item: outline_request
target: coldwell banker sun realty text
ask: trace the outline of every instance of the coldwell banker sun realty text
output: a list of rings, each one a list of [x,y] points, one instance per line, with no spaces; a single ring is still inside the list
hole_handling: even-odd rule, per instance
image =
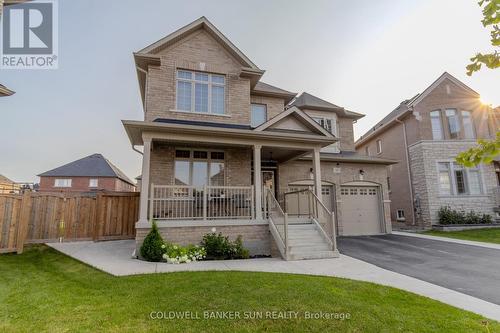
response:
[[[54,0],[38,0],[36,1],[24,2],[3,7],[3,13],[0,17],[1,23],[1,59],[0,68],[5,69],[56,69],[58,66],[58,21],[57,2]]]

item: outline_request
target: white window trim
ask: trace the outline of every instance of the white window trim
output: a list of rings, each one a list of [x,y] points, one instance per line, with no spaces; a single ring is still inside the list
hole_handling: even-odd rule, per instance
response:
[[[250,110],[250,120],[252,127],[256,128],[266,122],[268,118],[268,111],[267,104],[261,103],[251,103]],[[253,105],[257,105],[264,106],[265,110],[265,118],[264,122],[256,126],[253,126],[252,123],[253,119],[252,118],[253,114],[252,111],[252,107]]]
[[[457,194],[457,187],[456,178],[454,172],[454,166],[455,160],[450,159],[448,160],[440,160],[436,161],[437,180],[438,192],[440,197],[452,197],[456,198],[465,197],[483,197],[487,196],[486,185],[484,181],[484,174],[482,166],[480,165],[473,169],[478,170],[479,174],[480,182],[480,186],[481,194],[470,194],[469,173],[470,168],[462,167],[465,172],[466,186],[467,193],[461,194]],[[441,192],[439,177],[440,170],[439,169],[439,163],[448,163],[449,165],[448,171],[450,179],[451,194]]]
[[[175,176],[175,161],[189,161],[189,184],[193,183],[193,162],[200,161],[207,161],[207,179],[210,183],[210,176],[211,162],[216,163],[220,162],[224,163],[224,185],[220,185],[225,187],[227,174],[226,165],[227,165],[226,160],[226,154],[228,153],[223,150],[205,149],[199,149],[176,147],[174,150],[174,164],[173,181],[175,185],[176,174]],[[188,158],[179,157],[175,157],[175,151],[180,150],[190,151],[190,157]],[[194,151],[207,151],[207,159],[199,158],[194,158]],[[220,152],[224,153],[224,159],[211,159],[211,152]],[[206,184],[209,186],[218,186],[216,185]],[[189,185],[187,186],[193,186]]]
[[[89,181],[89,188],[97,188],[99,184],[99,182],[98,178],[90,178]],[[92,181],[95,181],[95,185],[92,184]]]
[[[72,179],[70,178],[57,178],[55,179],[54,180],[54,186],[52,187],[59,188],[68,188],[72,187]],[[62,186],[57,184],[59,180],[60,181],[63,180],[61,181],[66,181],[69,183],[66,185],[62,185]]]
[[[383,140],[379,139],[377,140],[376,141],[376,150],[377,154],[382,154],[382,141]]]
[[[405,221],[405,217],[404,210],[402,209],[397,209],[396,214],[397,221]],[[401,217],[400,212],[402,212],[402,216]]]
[[[432,138],[432,140],[439,141],[444,140],[445,138],[445,133],[443,123],[442,115],[442,111],[441,109],[438,109],[430,111],[429,115],[431,128]],[[441,138],[435,138],[434,135],[434,129],[432,121],[433,117],[432,116],[433,111],[438,113],[439,125],[440,126]]]
[[[227,116],[226,93],[227,95],[227,84],[226,86],[227,79],[226,75],[185,69],[177,68],[175,72],[175,109],[170,111],[189,113],[192,114],[198,114],[218,116]],[[191,110],[181,110],[178,105],[177,92],[177,81],[191,82]],[[207,112],[200,112],[195,110],[195,83],[206,83],[208,86],[208,105]],[[224,103],[224,108],[223,113],[212,113],[212,86],[224,87],[224,97],[223,95]],[[195,74],[198,73],[207,74],[209,78],[208,81],[199,81],[195,79]],[[190,72],[192,75],[192,79],[178,78],[178,72],[180,71]],[[224,83],[218,83],[212,82],[212,75],[216,76],[220,76],[224,77]]]

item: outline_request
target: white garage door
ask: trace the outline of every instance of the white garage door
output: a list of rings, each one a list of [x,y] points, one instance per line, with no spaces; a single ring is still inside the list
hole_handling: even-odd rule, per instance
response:
[[[341,193],[342,235],[350,236],[359,235],[365,235],[378,234],[382,232],[380,220],[379,203],[380,201],[377,187],[341,186]]]

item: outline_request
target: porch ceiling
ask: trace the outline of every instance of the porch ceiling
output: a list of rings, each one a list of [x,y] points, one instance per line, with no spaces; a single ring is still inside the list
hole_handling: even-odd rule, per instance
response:
[[[232,146],[243,146],[250,147],[254,145],[260,145],[263,147],[275,147],[283,150],[294,151],[308,151],[317,147],[323,147],[334,143],[337,139],[333,137],[327,137],[320,135],[297,133],[271,132],[258,131],[247,129],[221,128],[193,125],[164,123],[123,120],[122,122],[132,145],[143,145],[145,140],[150,140],[171,142],[175,144],[214,144]]]

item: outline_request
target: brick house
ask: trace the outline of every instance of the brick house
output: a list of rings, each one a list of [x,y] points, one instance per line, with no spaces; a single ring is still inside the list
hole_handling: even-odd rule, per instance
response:
[[[463,168],[453,161],[457,154],[475,145],[477,139],[488,139],[493,138],[500,124],[494,110],[480,102],[479,94],[450,74],[445,72],[433,83],[421,93],[403,102],[370,130],[358,139],[355,150],[362,154],[399,160],[400,164],[389,166],[389,174],[391,209],[391,217],[394,227],[406,229],[427,229],[438,222],[437,212],[441,206],[449,206],[454,209],[468,211],[472,210],[494,216],[494,209],[499,206],[498,196],[499,180],[494,169],[499,170],[500,166],[497,162],[470,169]]]
[[[155,219],[164,238],[177,244],[196,243],[213,228],[233,238],[240,234],[252,254],[278,254],[287,259],[331,257],[337,255],[335,236],[391,233],[387,182],[387,166],[396,163],[392,160],[357,154],[354,147],[353,123],[364,115],[346,109],[307,93],[296,94],[260,81],[265,71],[258,67],[206,19],[202,17],[134,54],[144,113],[143,121],[122,120],[132,146],[143,146],[140,217],[136,225],[138,248],[151,226],[151,220]]]
[[[135,183],[101,154],[93,154],[88,156],[43,173],[38,175],[40,179],[39,191],[44,192],[83,192],[110,191],[131,192],[135,191]]]

